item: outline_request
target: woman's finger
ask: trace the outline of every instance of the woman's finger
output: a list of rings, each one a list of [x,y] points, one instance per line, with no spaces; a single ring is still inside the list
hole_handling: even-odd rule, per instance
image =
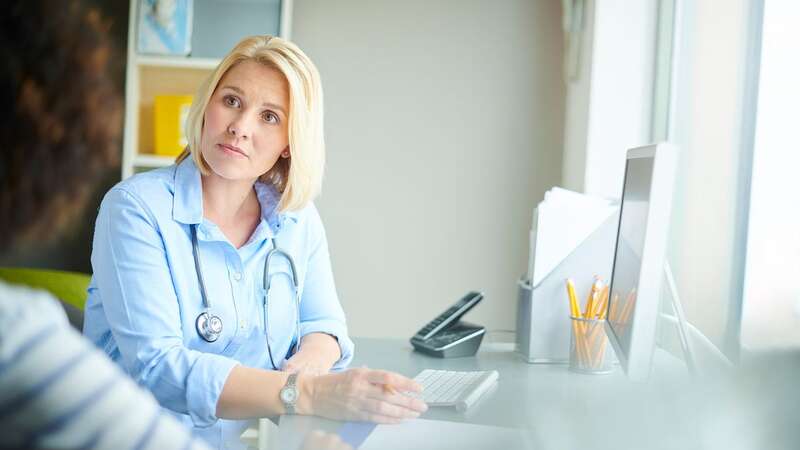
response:
[[[382,400],[371,398],[364,398],[359,402],[362,410],[372,414],[399,419],[413,419],[419,417],[420,412]]]
[[[428,406],[425,402],[418,398],[416,398],[400,393],[395,393],[383,398],[388,402],[396,405],[422,414],[428,410]]]
[[[365,372],[365,374],[367,380],[372,383],[377,384],[387,385],[398,391],[422,392],[422,387],[416,381],[396,373],[382,370],[369,370]]]
[[[387,402],[407,409],[419,413],[425,412],[428,408],[426,403],[419,399],[397,392],[389,392],[381,385],[370,384],[369,386],[366,386],[362,392],[365,397]]]

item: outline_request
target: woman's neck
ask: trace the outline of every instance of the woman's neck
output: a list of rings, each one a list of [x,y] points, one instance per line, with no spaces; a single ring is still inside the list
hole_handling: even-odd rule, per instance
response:
[[[254,217],[260,217],[260,205],[254,190],[254,181],[227,180],[214,174],[202,176],[203,206],[203,216],[221,227],[243,222],[248,222]]]

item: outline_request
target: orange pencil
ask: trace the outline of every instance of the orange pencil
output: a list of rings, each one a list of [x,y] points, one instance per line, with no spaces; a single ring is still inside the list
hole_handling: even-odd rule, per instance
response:
[[[569,298],[571,315],[578,318],[582,317],[576,294],[574,285],[571,279],[567,279],[566,282],[568,296]]]
[[[583,329],[578,322],[571,319],[573,331],[575,339],[576,350],[578,355],[579,360],[584,361],[588,358],[588,348],[584,340],[582,331]],[[566,285],[570,306],[570,313],[572,317],[578,318],[582,317],[576,295],[574,285],[571,279],[566,279]]]
[[[589,294],[586,302],[584,311],[583,316],[585,318],[591,318],[592,312],[594,308],[595,298],[596,293],[597,295],[600,279],[596,274],[594,280],[591,286]]]
[[[605,319],[607,314],[607,308],[610,291],[609,290],[609,286],[605,285],[602,289],[599,295],[600,299],[596,313],[599,319]]]

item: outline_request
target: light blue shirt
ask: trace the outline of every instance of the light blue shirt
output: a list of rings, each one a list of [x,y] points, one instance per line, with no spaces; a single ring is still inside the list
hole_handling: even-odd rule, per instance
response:
[[[191,157],[180,164],[136,175],[118,184],[105,195],[97,219],[91,261],[94,271],[85,312],[84,334],[121,366],[129,375],[152,392],[163,407],[169,409],[215,448],[237,448],[246,422],[218,419],[215,415],[217,402],[230,371],[238,364],[271,370],[280,368],[271,366],[266,340],[279,367],[297,339],[295,291],[288,259],[273,255],[269,269],[271,287],[266,305],[262,278],[266,256],[276,238],[278,247],[291,255],[296,265],[300,293],[300,336],[320,331],[337,337],[342,356],[333,369],[343,369],[353,357],[353,342],[348,338],[344,314],[336,294],[324,228],[313,203],[298,212],[277,213],[278,193],[272,186],[257,182],[255,188],[261,207],[261,220],[248,242],[237,250],[215,224],[203,218],[201,176]],[[194,323],[204,308],[192,251],[191,228],[196,223],[202,269],[212,313],[222,318],[223,330],[219,340],[209,344],[199,336]]]

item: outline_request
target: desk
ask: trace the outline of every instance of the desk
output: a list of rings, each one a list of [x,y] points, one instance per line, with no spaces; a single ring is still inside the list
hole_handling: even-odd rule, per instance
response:
[[[447,359],[434,358],[414,352],[407,340],[357,338],[355,356],[351,367],[365,366],[390,370],[412,377],[424,369],[469,370],[499,370],[500,378],[497,386],[465,413],[432,407],[422,418],[522,429],[529,437],[530,447],[559,449],[570,448],[642,448],[642,440],[646,438],[647,448],[678,448],[684,438],[672,439],[668,428],[683,427],[683,406],[679,400],[686,391],[687,380],[683,363],[663,351],[656,351],[654,376],[648,384],[630,383],[618,367],[611,375],[587,375],[570,372],[565,365],[528,364],[512,351],[492,351],[486,344],[475,357]],[[338,423],[324,419],[296,416],[280,423],[277,436],[278,448],[293,448],[297,441],[295,437],[310,429],[336,430]],[[656,435],[660,440],[656,443],[650,442]]]

